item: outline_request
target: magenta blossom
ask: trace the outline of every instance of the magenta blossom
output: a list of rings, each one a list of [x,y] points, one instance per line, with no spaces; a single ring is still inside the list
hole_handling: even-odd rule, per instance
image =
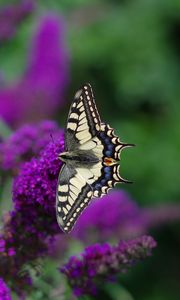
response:
[[[37,121],[51,116],[56,112],[57,108],[63,106],[65,99],[64,95],[68,80],[68,56],[64,38],[64,24],[61,18],[53,14],[49,14],[41,19],[39,26],[38,26],[36,34],[33,40],[33,45],[29,55],[30,57],[26,71],[22,78],[15,84],[0,90],[0,100],[1,104],[0,109],[0,117],[10,125],[16,127],[27,122]]]
[[[144,222],[141,215],[142,212],[140,208],[130,197],[125,191],[121,190],[113,190],[108,195],[104,196],[100,199],[94,199],[80,217],[72,233],[75,237],[87,242],[93,242],[96,240],[106,241],[108,239],[130,238],[138,236],[145,233]]]
[[[59,128],[56,122],[48,120],[46,120],[36,124],[36,125],[32,124],[32,125],[28,124],[21,127],[7,138],[3,140],[0,144],[0,166],[2,170],[7,172],[11,172],[11,174],[16,174],[23,163],[29,160],[33,157],[37,157],[39,155],[40,151],[44,149],[53,139],[58,139],[61,137],[62,141],[64,136],[63,130]]]
[[[22,276],[20,272],[21,268],[25,265],[32,262],[38,258],[48,254],[48,250],[56,234],[62,233],[56,221],[55,202],[55,198],[58,176],[62,163],[57,156],[64,150],[64,135],[59,128],[56,133],[60,132],[55,141],[51,141],[43,150],[38,153],[37,158],[32,158],[20,167],[19,174],[15,177],[13,187],[13,199],[14,207],[12,211],[3,217],[3,227],[0,234],[0,276],[3,278],[13,279],[13,288],[19,294],[28,286],[31,281],[31,276],[27,273]],[[33,125],[30,131],[30,125],[29,128],[30,137],[28,140],[27,147],[21,147],[27,150],[30,144],[33,150],[32,143],[31,134],[39,134],[43,126],[34,131]],[[44,122],[44,128],[52,127],[56,129],[53,123]],[[40,138],[45,141],[48,136],[46,130]],[[34,140],[34,149],[39,149],[38,144]],[[16,131],[16,141],[18,137],[18,133]],[[20,151],[19,157],[20,159],[22,154]],[[22,137],[22,131],[19,136]],[[19,143],[19,149],[21,149]]]
[[[121,240],[117,246],[111,246],[107,243],[102,245],[98,244],[92,245],[86,248],[83,253],[79,256],[72,256],[69,260],[67,264],[60,268],[61,272],[66,275],[67,279],[75,294],[79,296],[86,294],[95,295],[97,291],[99,285],[105,284],[105,282],[113,279],[116,280],[118,274],[123,273],[130,267],[150,255],[153,248],[156,247],[156,243],[152,237],[148,236],[142,236],[142,237],[132,240],[126,242]]]

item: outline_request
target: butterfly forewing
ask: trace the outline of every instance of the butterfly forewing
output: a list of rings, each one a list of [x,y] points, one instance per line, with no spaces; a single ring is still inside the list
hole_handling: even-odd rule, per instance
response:
[[[96,107],[92,90],[90,84],[85,84],[76,94],[73,102],[71,106],[68,118],[67,125],[65,143],[66,150],[69,151],[77,149],[81,145],[85,143],[95,137],[97,133],[100,129],[100,119],[99,114]]]

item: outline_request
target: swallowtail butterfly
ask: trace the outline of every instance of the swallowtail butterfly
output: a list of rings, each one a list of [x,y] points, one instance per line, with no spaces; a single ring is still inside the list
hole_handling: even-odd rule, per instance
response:
[[[93,197],[100,197],[108,192],[116,183],[123,182],[130,182],[123,179],[119,173],[119,167],[120,153],[123,148],[133,146],[132,144],[127,144],[120,142],[119,138],[114,134],[114,130],[107,124],[102,122],[98,113],[95,102],[91,86],[90,84],[86,84],[76,93],[69,112],[65,137],[65,151],[58,156],[64,162],[59,175],[56,196],[56,208],[57,220],[60,227],[64,232],[69,232],[72,228],[78,217]]]

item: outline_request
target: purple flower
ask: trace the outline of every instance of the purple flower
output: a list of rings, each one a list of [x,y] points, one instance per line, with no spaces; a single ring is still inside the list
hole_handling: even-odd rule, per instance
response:
[[[11,300],[10,291],[6,284],[3,280],[4,279],[0,278],[0,299],[3,300]]]
[[[31,51],[27,69],[22,79],[17,83],[6,88],[2,88],[0,91],[0,99],[1,103],[0,112],[0,117],[12,126],[16,127],[23,123],[41,120],[51,116],[57,111],[57,108],[62,106],[65,101],[64,94],[68,79],[68,61],[69,61],[66,48],[64,41],[64,25],[62,19],[56,16],[57,15],[50,14],[41,19],[36,35],[33,41],[33,46]]]
[[[15,156],[21,161],[25,158],[29,160],[23,164],[20,163],[19,174],[14,178],[12,194],[14,207],[12,211],[4,216],[3,226],[0,238],[0,277],[9,279],[13,278],[12,287],[19,295],[24,291],[31,281],[30,273],[22,275],[21,271],[25,265],[30,265],[40,257],[47,255],[49,247],[52,247],[52,242],[56,234],[61,232],[56,220],[55,205],[55,196],[58,177],[62,162],[58,159],[58,155],[64,150],[64,136],[61,130],[57,128],[56,124],[46,121],[38,125],[36,129],[32,126],[20,130],[10,138],[9,148],[18,146]],[[87,248],[81,259],[74,257],[63,271],[69,278],[73,278],[70,283],[77,294],[90,293],[94,293],[98,284],[99,279],[103,277],[107,281],[119,272],[123,272],[132,263],[148,255],[155,244],[151,238],[145,237],[131,242],[121,243],[117,246],[111,246],[107,244],[102,246],[98,245]],[[112,217],[109,210],[110,219],[107,223],[103,223],[103,218],[99,224],[96,219],[98,215],[93,221],[100,228],[105,227],[104,235],[110,236],[108,228],[112,222],[113,227],[118,226],[119,212],[117,214],[117,207],[121,208],[123,212],[121,216],[121,225],[126,224],[125,217],[136,219],[140,211],[133,202],[129,200],[126,194],[122,192],[114,192],[114,196],[107,196],[112,203]],[[55,142],[49,142],[49,135],[53,128],[55,136]],[[84,227],[87,233],[89,224]],[[115,205],[117,215],[115,215],[114,207]],[[76,278],[81,279],[78,284]],[[32,148],[30,156],[27,155]],[[127,200],[126,206],[123,201]],[[30,158],[32,155],[37,157]],[[114,203],[120,201],[120,204]],[[72,261],[75,267],[72,267]],[[101,210],[97,210],[98,214]]]
[[[18,176],[14,178],[13,191],[13,196],[14,208],[12,212],[4,216],[4,226],[0,238],[0,276],[8,278],[13,278],[13,287],[20,293],[21,290],[25,289],[27,280],[29,283],[30,278],[28,273],[24,276],[20,275],[20,271],[24,265],[31,263],[38,258],[48,254],[48,248],[56,234],[61,232],[56,220],[55,203],[55,195],[58,176],[62,163],[58,158],[58,154],[62,152],[64,148],[64,139],[63,135],[60,135],[56,142],[50,142],[42,151],[37,158],[33,158],[22,166]]]
[[[98,244],[92,245],[86,248],[84,252],[79,256],[74,256],[70,258],[67,264],[60,268],[60,271],[65,274],[70,285],[73,289],[75,294],[78,296],[86,294],[96,294],[99,285],[113,279],[116,280],[116,276],[121,273],[124,273],[130,267],[139,261],[151,255],[151,252],[154,247],[156,247],[156,243],[152,237],[148,236],[142,236],[142,237],[132,240],[126,242],[124,241],[119,242],[119,244],[115,246],[111,246],[107,243],[102,245]]]
[[[63,102],[63,95],[64,87],[67,83],[67,63],[68,59],[67,50],[65,46],[64,39],[64,25],[62,19],[58,16],[52,14],[46,16],[41,20],[33,46],[32,53],[30,53],[30,60],[29,65],[27,69],[23,83],[27,84],[29,86],[35,86],[40,90],[44,90],[46,87],[46,93],[50,95],[52,98],[56,99],[52,101],[56,101],[55,106],[59,101],[59,97]],[[61,85],[61,89],[59,89],[59,85]],[[58,38],[61,37],[61,40]]]
[[[125,239],[134,237],[139,236],[145,232],[144,225],[144,221],[141,216],[141,210],[138,206],[130,197],[127,193],[122,190],[117,190],[112,192],[100,199],[93,200],[88,207],[83,213],[80,217],[72,233],[75,237],[87,242],[93,242],[98,239],[99,240],[104,241],[110,238],[127,238]]]
[[[13,4],[5,6],[4,7],[0,9],[0,42],[3,42],[10,39],[15,34],[18,24],[19,24],[28,16],[34,11],[35,6],[35,2],[32,0],[23,0],[18,4]]]
[[[25,207],[23,206],[35,205],[43,207],[44,211],[50,212],[54,211],[55,199],[56,188],[58,177],[59,172],[62,164],[58,157],[59,153],[64,149],[64,140],[62,136],[59,140],[56,140],[56,143],[51,142],[45,149],[42,154],[38,159],[33,158],[31,161],[24,164],[19,175],[15,178],[13,186],[13,200],[16,211]]]
[[[22,163],[29,160],[33,157],[37,157],[42,149],[46,147],[48,143],[52,141],[51,134],[54,140],[59,138],[63,139],[63,130],[58,128],[57,122],[49,121],[43,121],[35,125],[25,125],[19,129],[9,137],[0,144],[0,165],[2,170],[6,171],[10,171],[15,174],[16,174]]]
[[[143,208],[138,206],[136,202],[130,198],[128,194],[122,190],[116,190],[99,199],[94,199],[80,217],[72,232],[73,236],[81,240],[87,244],[98,241],[105,241],[111,239],[127,239],[137,237],[148,233],[153,227],[160,227],[169,223],[180,220],[180,205],[176,204],[167,205],[162,205],[154,207],[147,207]]]

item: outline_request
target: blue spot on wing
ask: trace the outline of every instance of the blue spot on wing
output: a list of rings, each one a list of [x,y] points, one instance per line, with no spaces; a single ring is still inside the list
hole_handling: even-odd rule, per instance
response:
[[[112,151],[107,151],[105,152],[106,156],[111,157],[112,153]]]
[[[105,143],[108,144],[111,142],[111,139],[108,137],[105,138]]]
[[[106,137],[106,134],[104,132],[100,132],[100,136],[102,139]]]
[[[112,138],[106,135],[108,134],[105,132],[101,132],[100,131],[99,136],[101,139],[104,145],[104,155],[108,157],[112,157],[114,156],[115,146],[112,142]]]
[[[112,151],[114,147],[114,145],[112,144],[110,144],[107,146],[108,150]]]
[[[102,186],[106,184],[107,180],[106,179],[102,179],[101,182]]]
[[[99,183],[98,182],[95,186],[95,187],[97,190],[101,188],[101,184]]]
[[[104,172],[110,172],[111,171],[111,167],[105,167],[104,170]]]
[[[111,178],[111,173],[107,173],[106,175],[105,173],[105,177],[107,180]]]

